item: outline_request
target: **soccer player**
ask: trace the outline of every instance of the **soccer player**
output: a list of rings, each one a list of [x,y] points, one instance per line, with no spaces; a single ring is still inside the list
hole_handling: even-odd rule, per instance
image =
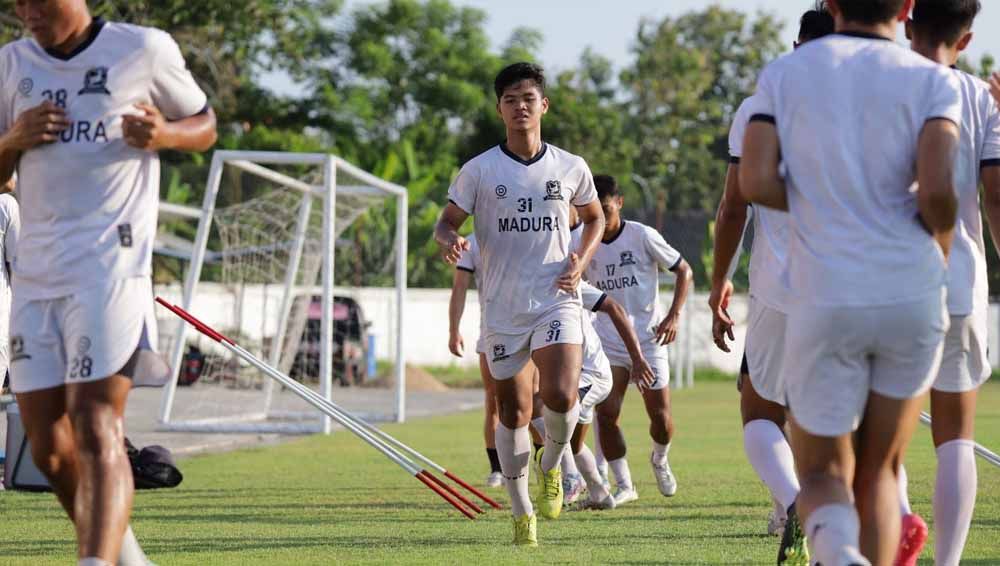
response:
[[[812,561],[828,566],[851,564],[890,564],[895,555],[901,529],[896,470],[916,424],[922,394],[929,388],[939,366],[947,320],[945,309],[945,260],[950,248],[957,209],[952,176],[962,110],[958,78],[949,71],[892,42],[899,24],[910,13],[911,0],[829,0],[838,33],[810,43],[768,65],[759,77],[739,170],[740,189],[749,202],[788,212],[789,235],[784,277],[789,289],[783,368],[793,451],[801,487],[795,506],[804,524]]]
[[[481,282],[480,278],[481,260],[478,245],[473,234],[467,238],[470,247],[464,252],[456,265],[449,305],[449,349],[453,355],[461,358],[464,354],[464,340],[460,333],[459,325],[464,311],[466,295],[471,279],[475,278],[476,288],[480,288]],[[495,437],[498,420],[494,381],[490,373],[483,346],[484,334],[482,328],[483,319],[481,311],[480,334],[476,344],[476,352],[478,356],[480,372],[484,387],[485,403],[484,434],[487,454],[491,470],[485,482],[488,487],[501,487],[503,479],[495,443]],[[483,305],[484,298],[480,296],[480,305]]]
[[[577,394],[582,360],[582,309],[577,291],[584,266],[590,261],[605,224],[589,167],[583,159],[546,143],[541,138],[541,121],[549,106],[542,68],[529,63],[516,63],[501,70],[494,83],[498,111],[506,128],[506,141],[466,162],[449,190],[449,200],[436,227],[435,238],[446,261],[455,264],[470,245],[457,231],[470,215],[474,217],[474,227],[481,254],[487,356],[490,372],[495,377],[499,411],[496,445],[512,506],[515,544],[537,545],[535,513],[528,495],[528,474],[531,448],[528,424],[531,415],[532,375],[536,365],[539,373],[539,390],[544,403],[545,435],[539,513],[548,518],[558,518],[562,507],[561,473],[558,465],[578,420]],[[570,244],[569,207],[576,206],[584,224],[579,246],[573,249]]]
[[[988,83],[955,68],[952,72],[962,84],[963,115],[955,172],[955,184],[958,200],[958,220],[948,266],[948,308],[950,323],[945,339],[942,363],[931,390],[932,437],[939,458],[934,492],[935,564],[942,566],[958,566],[968,533],[976,497],[977,476],[974,449],[974,421],[977,391],[991,374],[987,353],[988,291],[986,255],[979,192],[981,182],[984,187],[984,208],[995,242],[1000,233],[1000,111],[990,95]],[[953,67],[972,39],[972,24],[981,7],[979,0],[916,0],[907,33],[914,51],[944,66]],[[927,527],[919,517],[910,511],[905,487],[901,485],[903,533],[896,563],[902,566],[915,565],[927,535]]]
[[[597,175],[595,182],[606,220],[603,238],[586,270],[586,279],[621,304],[631,318],[642,346],[642,353],[653,369],[656,381],[641,390],[649,420],[653,447],[650,460],[660,493],[669,497],[676,493],[677,483],[668,462],[668,453],[673,432],[669,392],[669,365],[665,346],[676,339],[682,309],[692,282],[692,270],[684,259],[654,229],[633,221],[626,222],[620,215],[623,199],[615,179],[608,175]],[[599,411],[606,419],[599,420],[600,432],[597,436],[602,446],[610,448],[603,454],[617,479],[616,503],[620,505],[638,498],[626,459],[626,444],[617,422],[634,363],[609,316],[597,316],[596,328],[605,352],[610,360],[614,377],[614,386],[608,401]],[[672,305],[663,317],[659,299],[659,273],[661,269],[676,273],[676,283]]]
[[[790,518],[788,543],[797,551],[804,552],[804,542],[794,512],[789,512],[799,491],[791,449],[784,435],[785,418],[783,377],[780,365],[784,342],[787,299],[781,279],[786,253],[787,226],[786,213],[758,206],[752,210],[753,236],[750,265],[750,302],[746,342],[739,384],[745,453],[754,470],[769,490],[776,505],[768,521],[768,534],[781,534]],[[727,171],[725,190],[716,215],[712,285],[709,303],[713,313],[713,340],[722,351],[730,352],[726,337],[732,338],[733,322],[726,311],[733,289],[728,272],[735,263],[747,218],[748,204],[740,193],[738,175],[744,134],[750,117],[751,99],[746,99],[736,112],[729,136],[730,163]],[[795,48],[834,32],[834,18],[821,6],[802,15]]]
[[[9,339],[9,325],[11,301],[10,270],[20,229],[20,217],[18,203],[11,192],[15,187],[15,180],[13,176],[0,191],[0,392],[7,386],[10,360]]]
[[[151,259],[159,191],[159,149],[204,151],[216,140],[215,117],[187,68],[178,46],[165,31],[92,19],[85,0],[16,1],[15,12],[33,37],[9,43],[0,50],[0,81],[9,87],[0,104],[0,181],[6,181],[17,167],[22,227],[13,265],[12,352],[11,386],[17,397],[35,463],[45,475],[76,528],[79,564],[89,566],[145,560],[127,553],[134,540],[128,525],[133,493],[132,472],[124,449],[123,414],[131,385],[142,352],[156,343],[151,284]]]

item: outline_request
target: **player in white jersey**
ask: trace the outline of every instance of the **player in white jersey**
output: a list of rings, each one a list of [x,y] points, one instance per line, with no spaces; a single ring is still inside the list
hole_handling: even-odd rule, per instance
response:
[[[9,43],[0,50],[0,83],[8,86],[0,100],[0,180],[6,181],[17,167],[22,228],[13,265],[12,354],[11,385],[16,394],[34,458],[76,526],[80,564],[136,563],[144,557],[127,554],[135,541],[128,526],[133,491],[132,472],[124,449],[123,416],[128,392],[148,358],[142,351],[155,340],[151,285],[151,257],[159,191],[158,149],[205,151],[215,142],[215,117],[187,69],[177,45],[166,32],[91,18],[85,0],[49,0],[15,3],[15,11],[33,37]]]
[[[955,184],[958,200],[958,220],[948,266],[948,309],[951,319],[945,342],[942,364],[931,390],[931,406],[933,437],[938,463],[934,493],[935,565],[958,566],[967,536],[975,504],[977,480],[974,446],[974,419],[978,388],[989,378],[991,371],[987,355],[988,290],[986,257],[981,210],[985,211],[994,236],[1000,236],[1000,110],[990,95],[988,83],[957,69],[952,70],[962,84],[963,114],[955,173]],[[980,9],[979,0],[916,0],[911,20],[906,26],[913,50],[942,65],[953,66],[972,39],[972,24]],[[927,525],[910,510],[905,485],[901,480],[900,495],[903,505],[903,535],[896,561],[899,566],[915,565],[927,535]],[[979,198],[980,184],[984,186],[983,208]]]
[[[792,507],[799,490],[791,449],[783,432],[785,424],[785,402],[780,363],[783,352],[786,309],[786,297],[781,280],[786,252],[787,213],[757,206],[750,210],[747,201],[740,195],[738,176],[744,134],[750,118],[751,98],[741,104],[734,117],[729,136],[729,162],[723,195],[716,216],[713,260],[712,288],[708,303],[713,313],[713,340],[722,351],[730,352],[726,339],[732,339],[733,322],[726,311],[734,288],[730,278],[750,211],[753,230],[749,277],[750,301],[746,342],[738,387],[741,397],[740,407],[743,424],[743,442],[746,455],[754,470],[767,487],[776,505],[768,521],[768,534],[781,534],[788,523],[787,549],[779,553],[779,564],[789,559],[788,552],[804,552],[804,543],[796,516]],[[834,32],[833,18],[824,8],[807,11],[800,19],[800,28],[794,48]]]
[[[956,209],[952,172],[962,110],[958,79],[951,72],[892,42],[912,4],[909,0],[830,0],[838,33],[812,42],[766,66],[759,79],[743,149],[738,182],[745,198],[754,203],[789,212],[789,234],[785,273],[789,299],[783,367],[793,450],[802,487],[795,507],[804,522],[812,560],[828,566],[892,562],[901,530],[895,470],[916,425],[921,399],[937,372],[948,322],[945,309],[945,262],[954,228]]]
[[[454,356],[464,357],[465,344],[459,328],[465,305],[466,295],[471,279],[475,280],[477,289],[480,288],[481,259],[479,249],[474,234],[467,238],[470,247],[464,251],[456,266],[449,305],[449,349]],[[486,450],[491,470],[486,481],[487,487],[498,487],[502,485],[503,479],[495,443],[495,437],[498,420],[494,381],[490,373],[483,346],[484,336],[482,328],[484,320],[480,312],[480,333],[476,343],[475,351],[478,356],[480,372],[485,394],[484,431]]]
[[[595,182],[607,222],[603,239],[586,270],[587,280],[616,300],[626,310],[638,335],[644,356],[653,368],[655,380],[650,386],[640,388],[649,419],[653,448],[650,460],[660,493],[670,497],[676,492],[677,482],[670,468],[667,457],[673,432],[673,424],[670,412],[669,373],[666,346],[676,338],[681,312],[693,279],[691,268],[675,249],[668,245],[657,231],[636,222],[626,222],[620,215],[623,200],[614,177],[598,174]],[[599,315],[595,326],[614,373],[614,389],[606,407],[608,422],[616,423],[629,382],[632,360],[609,317]],[[638,499],[625,458],[626,452],[624,437],[616,424],[608,429],[603,428],[598,435],[602,445],[613,447],[604,456],[615,474],[618,486],[615,499],[619,504]],[[659,270],[670,271],[676,273],[676,285],[671,306],[664,317],[659,299]]]
[[[501,70],[494,83],[498,112],[506,125],[507,141],[466,162],[449,190],[449,201],[436,227],[435,237],[447,262],[456,263],[469,244],[457,231],[470,215],[474,217],[474,227],[482,258],[482,290],[488,364],[496,382],[500,421],[496,443],[514,515],[514,544],[536,545],[535,518],[527,487],[530,453],[529,423],[531,412],[533,362],[539,372],[539,390],[544,403],[545,439],[539,512],[547,518],[558,518],[563,500],[559,463],[578,419],[577,391],[582,360],[582,314],[577,289],[584,266],[589,262],[605,225],[590,170],[583,159],[541,141],[541,119],[548,108],[542,69],[530,63],[518,63]],[[569,207],[577,206],[584,226],[580,245],[575,249],[570,246]]]
[[[9,338],[9,325],[11,301],[10,269],[13,262],[20,226],[20,217],[18,203],[11,191],[15,188],[13,177],[0,192],[0,391],[6,386],[10,361]]]

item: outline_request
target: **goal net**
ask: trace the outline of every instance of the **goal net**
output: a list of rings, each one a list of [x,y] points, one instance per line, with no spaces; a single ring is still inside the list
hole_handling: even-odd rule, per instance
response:
[[[214,154],[201,210],[161,202],[156,251],[175,262],[188,261],[183,286],[178,283],[157,285],[157,294],[179,304],[275,368],[371,420],[403,420],[405,416],[405,385],[401,327],[406,286],[406,189],[380,179],[332,155],[263,152],[219,151]],[[175,377],[164,390],[160,416],[162,429],[213,432],[329,432],[330,421],[295,395],[197,332],[163,309],[158,312],[161,351],[168,354]]]

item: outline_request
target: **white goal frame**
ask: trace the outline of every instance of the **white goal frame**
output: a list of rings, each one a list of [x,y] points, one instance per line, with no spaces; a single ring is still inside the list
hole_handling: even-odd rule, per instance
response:
[[[274,367],[284,341],[284,334],[295,293],[295,276],[299,268],[312,202],[318,200],[322,208],[321,294],[322,301],[319,379],[321,396],[332,402],[332,361],[336,201],[337,195],[379,196],[396,199],[395,282],[397,308],[395,315],[395,422],[404,422],[406,413],[405,348],[404,332],[406,289],[408,194],[406,188],[386,181],[332,154],[222,150],[214,152],[201,209],[160,203],[161,214],[199,219],[190,263],[185,279],[181,306],[188,311],[196,294],[206,253],[223,172],[227,165],[304,194],[282,293],[278,331],[271,344],[270,362]],[[178,421],[171,418],[178,377],[186,347],[188,324],[180,324],[173,340],[169,360],[173,377],[164,388],[159,418],[159,429],[171,431],[233,432],[330,432],[332,422],[328,415],[317,416],[318,428],[278,423],[248,423],[244,417],[227,421],[213,418],[190,421]],[[322,168],[321,184],[313,185],[269,168],[264,165],[314,165]],[[338,186],[336,181],[338,169],[363,184]],[[265,386],[268,405],[273,385],[269,380]]]

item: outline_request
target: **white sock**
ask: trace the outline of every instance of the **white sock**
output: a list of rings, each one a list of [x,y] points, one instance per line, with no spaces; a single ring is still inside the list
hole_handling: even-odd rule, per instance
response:
[[[908,495],[908,476],[906,472],[905,466],[901,463],[898,470],[897,477],[900,505],[901,516],[906,517],[904,516],[912,514],[912,509]]]
[[[773,497],[786,509],[796,500],[800,487],[795,471],[793,454],[787,441],[781,430],[774,422],[764,419],[749,421],[744,427],[744,446],[747,457],[753,469],[770,491]]]
[[[535,429],[536,431],[544,440],[546,432],[545,422],[543,417],[539,416],[531,420],[531,424]]]
[[[115,566],[110,562],[106,561],[98,557],[86,557],[78,560],[78,566]]]
[[[547,407],[543,408],[543,416],[545,420],[545,450],[542,457],[541,466],[543,472],[547,472],[557,467],[561,460],[564,452],[566,451],[579,417],[579,405],[577,402],[567,413],[559,413],[551,410]]]
[[[942,566],[958,566],[967,537],[975,503],[977,487],[977,472],[973,440],[958,439],[941,444],[936,450],[938,459],[935,490],[933,496],[935,540],[935,564]]]
[[[568,446],[563,452],[560,465],[564,477],[571,475],[581,475],[576,464],[574,456],[571,449]]]
[[[529,463],[531,459],[531,437],[527,426],[514,429],[507,428],[503,423],[499,423],[495,435],[497,451],[505,481],[505,485],[511,500],[511,506],[514,517],[533,514],[533,509],[529,495]]]
[[[602,479],[598,471],[593,453],[592,453],[585,443],[580,451],[574,455],[578,468],[586,483],[589,491],[591,501],[598,502],[603,501],[609,494],[603,484]]]
[[[661,465],[666,464],[670,447],[670,443],[662,444],[653,441],[653,448],[652,459],[656,464]]]
[[[829,566],[840,566],[855,563],[861,555],[859,550],[860,538],[860,519],[854,506],[842,504],[826,504],[813,511],[805,522],[805,530],[812,564],[820,563]],[[869,564],[866,560],[860,564]]]
[[[632,489],[633,486],[628,463],[625,457],[607,462],[616,479],[616,484],[619,489]]]
[[[608,474],[608,463],[604,455],[600,440],[599,429],[600,427],[595,425],[593,429],[594,439],[594,445],[595,447],[593,452],[597,469],[602,476],[606,478]]]
[[[149,563],[148,559],[142,550],[138,542],[130,525],[129,525],[124,535],[118,561],[118,566],[144,566]]]

